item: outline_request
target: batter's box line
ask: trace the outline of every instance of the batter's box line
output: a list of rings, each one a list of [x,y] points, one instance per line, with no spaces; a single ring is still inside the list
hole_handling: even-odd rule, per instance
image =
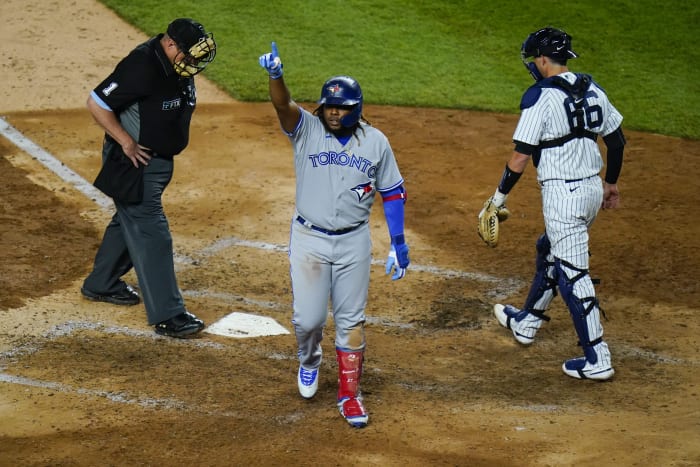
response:
[[[105,211],[113,210],[113,205],[112,200],[97,189],[89,182],[72,170],[51,154],[28,138],[8,123],[4,118],[0,117],[0,134],[2,135],[20,149],[34,158],[55,174],[61,179],[75,188],[93,201]]]
[[[161,399],[146,397],[135,397],[123,392],[117,392],[102,390],[82,388],[55,382],[38,380],[21,376],[11,375],[0,371],[0,383],[18,384],[18,385],[34,387],[65,393],[71,393],[93,397],[105,398],[113,402],[137,405],[148,408],[162,408],[182,410],[188,408],[186,403],[173,399]]]
[[[84,330],[102,332],[108,334],[116,334],[139,338],[144,338],[154,340],[162,340],[170,343],[173,345],[192,345],[196,347],[208,347],[218,349],[225,348],[222,344],[209,341],[201,341],[197,339],[174,339],[158,335],[151,330],[147,331],[134,329],[123,326],[107,326],[100,322],[74,321],[68,321],[54,326],[40,336],[40,339],[53,340],[58,338],[71,336],[73,333]],[[35,353],[41,349],[41,345],[30,343],[26,343],[3,352],[0,352],[0,360],[4,360],[16,358]]]
[[[413,271],[425,273],[445,278],[454,278],[465,279],[482,282],[499,284],[509,289],[517,288],[516,290],[523,286],[524,282],[518,279],[510,278],[502,278],[482,273],[462,271],[431,266],[425,266],[413,263],[409,267],[409,271]],[[288,247],[281,245],[258,241],[253,241],[242,239],[234,236],[218,240],[211,245],[202,249],[200,253],[204,256],[210,256],[228,248],[235,247],[240,247],[258,249],[271,252],[288,253]],[[371,264],[383,266],[385,263],[383,259],[373,259]]]
[[[211,416],[235,418],[239,420],[254,421],[259,420],[256,416],[234,411],[222,411],[210,410],[196,404],[190,404],[185,401],[172,398],[156,398],[144,396],[135,396],[123,391],[111,391],[78,387],[60,383],[40,380],[8,374],[0,371],[0,383],[5,383],[50,390],[57,392],[96,398],[103,398],[115,403],[133,405],[148,409],[162,409],[189,412]],[[295,411],[288,414],[273,417],[276,423],[281,424],[295,423],[306,416],[303,412]]]
[[[7,122],[4,118],[0,116],[0,134],[20,149],[34,158],[54,173],[61,179],[74,187],[106,211],[112,211],[114,207],[111,199],[99,191],[89,182],[69,168],[54,156],[31,140]],[[515,279],[505,279],[477,272],[469,272],[446,269],[430,266],[424,266],[412,264],[409,270],[427,273],[446,278],[462,278],[482,282],[499,284],[509,289],[516,287],[515,292],[522,286],[522,282]],[[289,252],[286,246],[257,241],[244,240],[234,237],[229,237],[218,241],[202,250],[203,256],[211,255],[223,249],[233,246],[240,246],[276,252]],[[196,264],[196,259],[175,252],[176,262],[188,264]],[[373,265],[384,265],[384,260],[372,260]]]

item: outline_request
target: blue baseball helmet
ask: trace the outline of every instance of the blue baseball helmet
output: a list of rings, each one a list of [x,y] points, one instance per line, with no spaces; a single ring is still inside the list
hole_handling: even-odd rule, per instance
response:
[[[326,104],[348,106],[354,106],[351,112],[341,119],[341,125],[349,129],[358,123],[362,114],[362,108],[363,98],[361,89],[359,83],[354,79],[348,76],[336,76],[327,80],[323,85],[321,92],[321,97],[318,103],[322,105]]]

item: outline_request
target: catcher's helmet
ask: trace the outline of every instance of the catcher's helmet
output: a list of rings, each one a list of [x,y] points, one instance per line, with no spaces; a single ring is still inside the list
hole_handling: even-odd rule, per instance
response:
[[[204,70],[208,64],[214,60],[216,53],[216,43],[213,37],[213,33],[207,33],[201,24],[189,18],[177,18],[169,24],[166,32],[171,39],[175,42],[184,56],[182,60],[175,60],[174,67],[177,73],[188,78]]]
[[[522,58],[545,56],[564,62],[568,59],[579,57],[571,48],[572,37],[562,30],[556,29],[551,27],[547,27],[530,34],[522,45],[521,52]]]
[[[333,105],[354,106],[351,112],[340,120],[343,127],[350,128],[357,124],[361,116],[363,99],[362,92],[359,83],[354,79],[348,76],[336,76],[327,80],[323,85],[321,92],[321,97],[318,103],[322,105],[327,104]]]
[[[550,27],[546,27],[530,34],[523,43],[521,47],[521,58],[525,66],[536,81],[543,79],[535,64],[531,62],[528,63],[527,58],[543,56],[549,57],[560,63],[565,64],[568,59],[578,57],[578,54],[573,51],[571,47],[572,37],[562,30],[557,29]]]

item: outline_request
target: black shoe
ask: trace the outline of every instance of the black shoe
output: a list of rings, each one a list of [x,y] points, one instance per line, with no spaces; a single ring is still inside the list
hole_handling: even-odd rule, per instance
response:
[[[141,300],[137,292],[132,287],[127,284],[123,284],[125,285],[124,289],[116,293],[104,295],[93,292],[81,286],[81,293],[86,298],[93,301],[98,301],[111,303],[117,305],[131,306],[139,304]]]
[[[183,338],[196,333],[204,329],[205,325],[203,321],[192,314],[188,312],[184,312],[154,326],[157,334],[168,336],[170,337]]]

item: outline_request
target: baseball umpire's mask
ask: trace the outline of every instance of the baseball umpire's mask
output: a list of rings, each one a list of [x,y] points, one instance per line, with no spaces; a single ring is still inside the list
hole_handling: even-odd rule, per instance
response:
[[[216,43],[212,33],[207,33],[201,24],[189,18],[178,18],[169,24],[167,31],[168,36],[175,42],[180,50],[177,55],[173,65],[176,72],[183,77],[191,77],[199,73],[205,69],[208,64],[214,60],[216,53]]]

